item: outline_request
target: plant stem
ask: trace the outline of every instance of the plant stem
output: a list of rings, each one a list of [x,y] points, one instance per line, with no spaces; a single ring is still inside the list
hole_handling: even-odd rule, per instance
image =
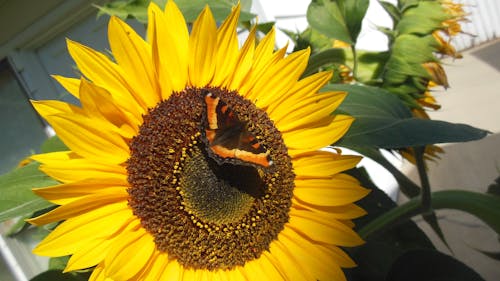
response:
[[[421,205],[424,213],[431,211],[431,189],[430,184],[427,173],[424,160],[424,156],[425,146],[420,146],[414,148],[416,163],[421,183]]]
[[[357,53],[355,47],[355,45],[351,45],[351,48],[353,56],[353,70],[352,68],[353,76],[355,81],[359,81],[358,78],[357,71],[358,73],[358,62]]]
[[[432,209],[454,209],[463,211],[471,214],[479,218],[487,224],[498,234],[500,234],[500,207],[500,198],[496,196],[463,190],[445,190],[432,193],[431,205]],[[366,240],[374,235],[390,228],[396,224],[403,222],[421,213],[422,211],[420,198],[414,198],[409,201],[397,207],[392,209],[381,215],[364,226],[358,232],[361,237]]]

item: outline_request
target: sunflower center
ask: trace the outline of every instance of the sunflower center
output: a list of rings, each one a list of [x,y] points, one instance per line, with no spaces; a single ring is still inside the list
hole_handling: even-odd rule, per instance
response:
[[[234,268],[259,257],[275,239],[288,221],[294,182],[291,161],[281,136],[266,113],[237,93],[217,88],[188,88],[179,93],[175,93],[167,100],[163,101],[145,115],[138,135],[133,138],[130,145],[131,156],[127,163],[130,199],[129,203],[135,215],[139,217],[144,228],[153,236],[157,249],[176,259],[186,268],[215,270]]]

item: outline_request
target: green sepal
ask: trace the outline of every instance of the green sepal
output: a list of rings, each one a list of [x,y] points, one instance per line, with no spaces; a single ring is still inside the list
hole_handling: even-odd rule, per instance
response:
[[[427,35],[438,29],[442,28],[442,22],[453,17],[451,15],[447,14],[439,1],[419,1],[418,5],[414,5],[406,9],[402,15],[401,19],[395,27],[394,29],[400,34],[406,34]]]

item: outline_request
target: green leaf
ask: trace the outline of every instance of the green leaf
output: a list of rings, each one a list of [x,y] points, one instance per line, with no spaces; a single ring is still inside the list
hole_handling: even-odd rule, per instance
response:
[[[420,187],[412,181],[389,161],[383,156],[379,150],[373,147],[346,146],[346,147],[359,153],[375,161],[382,166],[394,176],[399,185],[399,189],[403,194],[409,198],[412,198],[420,194]]]
[[[45,200],[35,195],[31,190],[33,188],[53,185],[58,183],[46,175],[38,169],[39,165],[38,163],[30,163],[24,167],[16,169],[9,173],[0,176],[0,191],[2,195],[0,198],[0,221],[4,221],[15,217],[30,214],[38,210],[52,206],[52,204]]]
[[[307,18],[310,25],[314,28],[330,38],[337,39],[345,42],[354,45],[360,32],[363,19],[368,8],[369,0],[338,0],[332,1],[326,0],[324,1],[314,1],[309,5],[307,13]]]
[[[30,215],[26,215],[18,218],[16,218],[15,223],[11,226],[10,226],[8,230],[4,235],[9,236],[7,237],[12,237],[18,234],[24,230],[30,225],[24,221],[32,216]]]
[[[95,5],[99,10],[98,17],[105,14],[112,15],[116,16],[122,19],[133,18],[137,19],[140,23],[147,23],[147,8],[149,4],[149,0],[116,0],[109,3],[104,4],[103,6]]]
[[[345,91],[349,93],[344,101],[336,111],[354,116],[355,120],[347,133],[336,145],[357,146],[369,146],[390,149],[395,149],[405,147],[423,146],[429,144],[455,142],[462,142],[480,139],[486,136],[488,132],[465,124],[456,124],[440,121],[414,118],[408,108],[394,95],[380,88],[358,85],[349,85],[331,84],[324,87],[323,90],[340,91]]]
[[[369,4],[369,0],[337,0],[342,7],[344,17],[346,22],[347,28],[349,31],[351,39],[355,43],[361,30],[363,18],[364,18]]]
[[[41,146],[41,151],[42,153],[46,153],[60,151],[65,151],[69,150],[67,146],[62,142],[58,136],[53,136],[45,141]]]
[[[67,263],[69,260],[70,256],[61,256],[63,257],[58,257],[50,258],[49,263],[49,270],[64,270],[65,266],[66,268]]]
[[[237,5],[238,0],[176,0],[175,2],[183,14],[187,22],[194,22],[200,13],[206,5],[209,5],[214,17],[217,22],[222,22],[231,12],[233,7]],[[249,3],[251,7],[251,1],[241,1],[242,9],[240,15],[239,22],[249,21],[255,17],[255,15],[249,12]]]
[[[267,34],[272,28],[275,24],[275,22],[264,22],[262,23],[258,23],[256,29],[257,27],[257,30],[265,34]]]
[[[320,52],[310,56],[308,64],[306,69],[302,75],[303,78],[317,72],[320,68],[320,67],[325,65],[334,63],[341,64],[345,63],[346,57],[344,49],[332,48]]]
[[[341,10],[337,2],[332,2],[328,0],[323,2],[317,1],[318,2],[313,1],[309,6],[307,12],[307,19],[310,25],[315,29],[327,36],[327,37],[340,40],[350,44],[354,44],[354,40],[352,39],[343,15]]]
[[[360,50],[357,50],[358,67],[357,76],[358,80],[364,83],[379,83],[382,81],[376,81],[380,76],[383,70],[384,66],[387,61],[389,57],[389,52],[372,52]]]
[[[90,272],[81,272],[75,273],[71,272],[65,273],[59,270],[49,270],[39,274],[31,279],[29,280],[32,281],[84,281],[88,280],[90,276]]]
[[[223,21],[230,13],[232,9],[239,1],[234,0],[179,0],[175,1],[188,23],[194,22],[194,21],[205,6],[205,5],[209,5],[212,12],[217,22]],[[147,11],[150,1],[148,0],[116,0],[105,4],[102,6],[95,5],[99,10],[98,16],[105,14],[114,15],[123,19],[134,18],[145,24],[147,23]],[[242,10],[240,16],[240,22],[252,20],[256,16],[249,12],[252,0],[243,0],[241,3]],[[163,8],[166,4],[166,0],[153,0],[159,7]]]
[[[394,25],[397,25],[401,18],[401,14],[397,7],[391,3],[389,2],[383,1],[379,1],[379,2],[381,5],[389,15],[393,21]]]
[[[497,177],[495,180],[495,182],[488,186],[487,192],[490,194],[497,196],[500,196],[500,177]]]
[[[463,281],[484,281],[484,279],[477,273],[466,265],[450,256],[444,254],[437,251],[421,249],[409,251],[399,257],[392,266],[391,270],[386,277],[386,281],[420,281],[424,280],[429,281],[440,281],[444,280]]]

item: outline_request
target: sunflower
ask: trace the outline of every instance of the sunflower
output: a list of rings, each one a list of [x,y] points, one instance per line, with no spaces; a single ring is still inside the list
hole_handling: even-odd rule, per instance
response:
[[[54,76],[70,93],[79,99],[81,106],[55,101],[33,101],[34,107],[52,126],[69,150],[36,155],[31,158],[41,163],[40,169],[61,184],[33,190],[36,194],[58,205],[56,209],[29,221],[36,226],[63,220],[34,250],[36,254],[53,257],[70,255],[65,271],[93,268],[92,280],[346,280],[341,268],[355,266],[354,262],[339,248],[359,245],[363,242],[353,230],[352,219],[363,215],[364,211],[352,203],[368,194],[355,179],[341,172],[354,167],[360,158],[319,150],[341,138],[353,120],[348,116],[330,114],[346,96],[344,92],[317,92],[331,77],[331,73],[323,72],[299,80],[308,60],[309,49],[285,56],[285,48],[274,51],[274,29],[256,45],[256,28],[252,29],[245,43],[239,48],[236,30],[239,14],[239,5],[218,28],[209,8],[202,11],[189,32],[181,12],[170,0],[163,11],[153,3],[148,10],[149,21],[146,42],[121,20],[112,16],[109,25],[109,40],[113,58],[69,40],[68,49],[83,77],[79,79]]]

